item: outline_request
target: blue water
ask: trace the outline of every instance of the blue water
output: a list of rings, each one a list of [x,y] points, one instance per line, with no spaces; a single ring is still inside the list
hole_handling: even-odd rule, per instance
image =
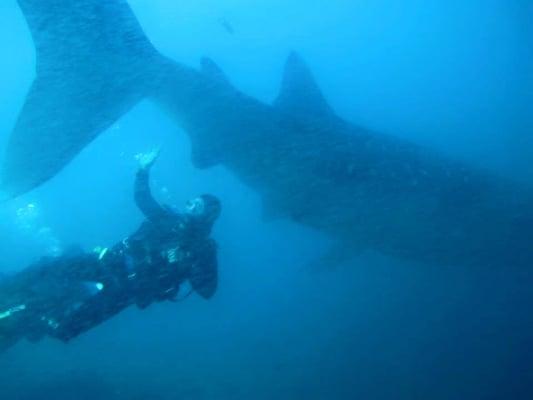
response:
[[[158,304],[142,311],[132,308],[67,345],[47,340],[37,344],[21,343],[0,357],[0,399],[171,399],[533,399],[533,280],[530,270],[444,268],[407,264],[372,252],[330,271],[310,272],[304,266],[325,252],[330,242],[320,234],[288,221],[263,222],[259,197],[221,167],[198,171],[191,166],[189,140],[166,115],[147,100],[137,106],[87,148],[55,178],[31,193],[0,206],[0,271],[8,273],[19,270],[42,255],[60,251],[75,243],[87,248],[113,244],[132,232],[143,220],[131,197],[137,154],[159,145],[163,151],[153,173],[155,195],[163,202],[179,206],[196,193],[211,192],[220,197],[225,209],[213,235],[219,243],[220,279],[218,294],[208,302],[194,296],[181,303]],[[204,54],[215,59],[239,89],[267,103],[277,96],[285,57],[296,49],[306,58],[331,105],[347,120],[434,147],[441,152],[504,175],[525,185],[533,184],[533,112],[532,108],[533,32],[533,3],[527,0],[473,0],[465,2],[406,0],[355,1],[207,0],[189,1],[129,0],[152,42],[168,57],[195,67]],[[31,38],[15,0],[0,3],[0,147],[4,148],[34,75],[35,55]]]

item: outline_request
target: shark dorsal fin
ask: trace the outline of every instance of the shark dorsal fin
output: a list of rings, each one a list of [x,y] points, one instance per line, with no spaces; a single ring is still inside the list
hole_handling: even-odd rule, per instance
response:
[[[320,116],[329,116],[334,114],[324,97],[310,70],[304,61],[296,52],[292,52],[288,58],[285,67],[281,90],[279,95],[274,104],[278,108],[301,115]]]
[[[209,77],[218,81],[219,82],[228,83],[229,85],[229,80],[226,75],[222,70],[212,59],[204,56],[201,60],[201,69],[202,73]]]

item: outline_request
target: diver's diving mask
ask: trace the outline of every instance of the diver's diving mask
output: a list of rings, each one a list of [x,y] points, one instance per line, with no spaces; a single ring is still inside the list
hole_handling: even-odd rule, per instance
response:
[[[189,216],[199,217],[204,215],[205,213],[205,203],[203,199],[201,198],[195,198],[195,199],[188,201],[186,205],[185,210],[186,214],[191,215]]]

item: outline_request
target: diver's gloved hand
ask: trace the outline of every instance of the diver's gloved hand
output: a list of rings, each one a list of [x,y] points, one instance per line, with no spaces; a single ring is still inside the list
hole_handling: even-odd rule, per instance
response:
[[[160,152],[160,150],[161,149],[157,148],[152,150],[147,153],[141,153],[136,156],[137,161],[138,160],[140,168],[144,170],[149,170],[153,165],[156,161],[159,156]]]

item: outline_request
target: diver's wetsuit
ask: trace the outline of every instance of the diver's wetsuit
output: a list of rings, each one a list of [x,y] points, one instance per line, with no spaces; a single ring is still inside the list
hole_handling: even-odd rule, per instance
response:
[[[215,293],[217,286],[217,265],[216,244],[209,236],[212,224],[185,214],[179,214],[162,207],[152,197],[149,186],[149,170],[141,169],[137,174],[135,185],[135,202],[147,219],[136,232],[112,248],[89,254],[79,252],[55,258],[47,258],[14,276],[3,280],[0,284],[0,347],[12,344],[22,338],[36,340],[48,336],[67,341],[99,324],[133,304],[143,309],[154,302],[176,299],[181,285],[188,280],[193,291],[208,299]]]

